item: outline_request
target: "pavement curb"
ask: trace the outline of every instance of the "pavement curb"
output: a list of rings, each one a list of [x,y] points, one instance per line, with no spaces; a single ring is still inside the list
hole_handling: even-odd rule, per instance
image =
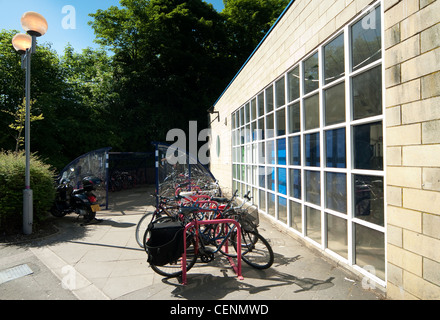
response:
[[[112,300],[100,290],[73,267],[66,262],[51,250],[48,248],[42,247],[44,248],[32,248],[30,249],[35,256],[60,280],[63,288],[69,290],[80,300]]]

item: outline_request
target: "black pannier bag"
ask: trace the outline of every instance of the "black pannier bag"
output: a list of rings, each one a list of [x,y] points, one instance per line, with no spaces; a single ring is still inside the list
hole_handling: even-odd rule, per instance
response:
[[[162,266],[178,260],[182,255],[184,251],[183,238],[184,227],[181,221],[175,221],[156,223],[154,221],[149,225],[150,237],[145,245],[148,253],[148,262],[153,265]]]

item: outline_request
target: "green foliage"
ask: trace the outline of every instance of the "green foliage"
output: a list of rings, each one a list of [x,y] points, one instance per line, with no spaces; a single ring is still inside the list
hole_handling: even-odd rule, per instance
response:
[[[16,142],[16,146],[15,151],[17,152],[24,144],[24,138],[22,135],[25,127],[26,111],[26,99],[24,99],[23,102],[17,109],[14,113],[10,111],[6,110],[0,110],[1,111],[14,117],[14,122],[9,125],[9,127],[17,132],[15,138]],[[31,100],[29,108],[30,110],[30,122],[38,121],[44,119],[43,114],[37,116],[33,115],[31,111],[33,103],[35,102],[35,100]]]
[[[25,157],[23,152],[0,152],[0,231],[6,232],[18,229],[22,226],[23,204],[23,193],[25,177]],[[43,220],[46,216],[48,211],[53,203],[55,197],[54,180],[54,173],[50,166],[44,163],[36,156],[32,154],[30,164],[31,187],[33,191],[33,202],[34,222],[37,223]]]

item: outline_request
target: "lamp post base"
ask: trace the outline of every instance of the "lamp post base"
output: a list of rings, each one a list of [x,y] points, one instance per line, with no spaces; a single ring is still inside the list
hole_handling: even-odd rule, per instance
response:
[[[32,189],[26,189],[24,190],[23,191],[23,234],[28,235],[32,234],[33,216],[33,193]]]

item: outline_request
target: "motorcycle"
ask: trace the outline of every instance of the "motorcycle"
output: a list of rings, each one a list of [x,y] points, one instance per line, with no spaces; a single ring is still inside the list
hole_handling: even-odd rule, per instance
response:
[[[82,179],[82,187],[76,190],[71,184],[69,179],[65,178],[61,179],[60,183],[56,188],[56,196],[55,201],[51,209],[51,214],[56,217],[63,217],[67,214],[75,212],[79,217],[84,216],[84,221],[83,225],[100,222],[101,220],[96,219],[96,212],[100,210],[100,206],[97,201],[97,197],[93,194],[93,190],[96,190],[96,186],[100,184],[101,180],[95,177],[86,177]]]

